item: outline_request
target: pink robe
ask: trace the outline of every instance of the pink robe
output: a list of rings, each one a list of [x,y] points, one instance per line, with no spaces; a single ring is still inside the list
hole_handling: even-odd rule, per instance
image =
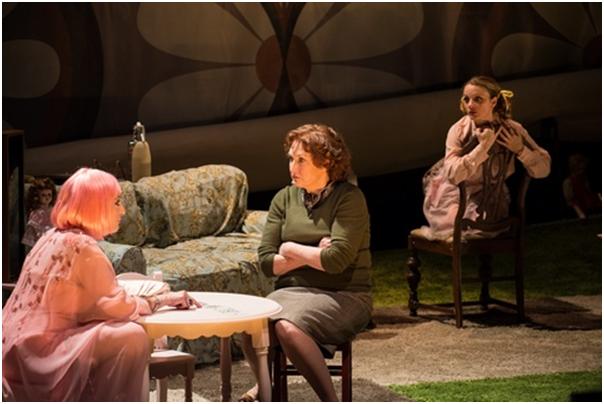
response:
[[[93,238],[77,230],[67,231],[52,229],[42,236],[26,259],[17,284],[2,313],[3,341],[3,398],[20,401],[139,401],[148,398],[147,365],[151,347],[149,339],[141,326],[133,322],[147,305],[142,299],[129,296],[117,283],[113,268]]]
[[[427,239],[446,239],[452,236],[455,218],[458,209],[459,197],[458,184],[465,180],[467,200],[464,217],[474,220],[478,217],[477,208],[482,189],[482,165],[489,157],[489,151],[491,147],[504,147],[494,143],[494,136],[491,143],[485,142],[479,143],[466,153],[468,143],[475,138],[477,129],[474,123],[468,116],[464,116],[450,128],[446,141],[446,152],[441,168],[430,177],[425,186],[424,214],[430,226],[424,226],[419,230]],[[538,146],[521,124],[512,120],[505,121],[523,138],[524,149],[517,157],[524,166],[531,177],[536,178],[546,177],[550,171],[551,159],[548,152]],[[492,220],[499,220],[508,215],[509,197],[506,187],[506,203],[502,204],[502,208]],[[463,236],[490,237],[496,235],[478,231],[474,231],[471,235],[466,232]],[[506,178],[514,173],[514,160],[511,159],[506,172]]]

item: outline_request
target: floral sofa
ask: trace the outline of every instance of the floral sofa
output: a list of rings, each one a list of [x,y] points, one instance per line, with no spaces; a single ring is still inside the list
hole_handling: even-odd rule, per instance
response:
[[[274,289],[272,280],[266,277],[259,268],[256,251],[259,244],[266,215],[265,211],[246,211],[248,188],[246,175],[240,169],[226,165],[207,165],[201,167],[169,172],[161,175],[144,178],[135,183],[124,181],[120,183],[122,190],[122,202],[126,211],[120,225],[119,231],[99,244],[112,262],[117,273],[128,272],[137,272],[149,275],[156,271],[162,271],[164,280],[170,284],[172,290],[213,291],[250,294],[264,296]],[[218,339],[200,339],[183,344],[197,356],[199,362],[209,363],[218,360]],[[170,341],[171,345],[182,343],[178,338]]]

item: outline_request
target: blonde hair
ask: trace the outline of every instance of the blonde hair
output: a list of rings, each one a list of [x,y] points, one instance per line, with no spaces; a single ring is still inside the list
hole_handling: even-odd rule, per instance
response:
[[[474,76],[465,83],[462,88],[462,93],[467,85],[472,85],[481,87],[488,91],[490,99],[496,97],[497,101],[493,111],[498,114],[501,119],[511,119],[512,115],[512,107],[511,98],[513,97],[513,93],[508,90],[503,90],[496,80],[487,76]],[[467,111],[462,97],[460,101],[460,109],[462,113],[467,114]]]
[[[342,136],[332,128],[323,124],[307,124],[299,127],[288,132],[285,138],[284,145],[285,152],[287,154],[293,143],[297,141],[301,143],[305,151],[311,154],[314,164],[319,167],[326,167],[330,181],[345,181],[352,172],[351,163],[351,156]]]
[[[89,168],[80,168],[62,186],[51,214],[51,220],[57,229],[79,228],[94,238],[98,240],[115,230],[112,210],[121,191],[119,184],[115,177],[103,171]]]

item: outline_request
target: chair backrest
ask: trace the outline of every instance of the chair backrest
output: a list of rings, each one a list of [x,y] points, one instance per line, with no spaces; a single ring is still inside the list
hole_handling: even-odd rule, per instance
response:
[[[460,239],[462,230],[475,229],[488,232],[499,232],[509,229],[513,234],[518,235],[524,224],[524,210],[526,193],[530,179],[523,166],[520,171],[521,179],[509,193],[514,196],[510,206],[508,206],[509,195],[506,183],[508,167],[516,156],[506,148],[497,144],[492,147],[487,160],[482,164],[482,189],[476,202],[478,217],[474,220],[463,217],[466,210],[467,196],[466,184],[462,181],[459,185],[460,197],[459,210],[455,219],[454,238]]]

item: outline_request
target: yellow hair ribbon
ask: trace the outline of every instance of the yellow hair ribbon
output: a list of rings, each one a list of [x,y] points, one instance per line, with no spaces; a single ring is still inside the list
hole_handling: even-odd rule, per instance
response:
[[[502,90],[504,89],[500,90],[499,95],[503,96],[505,98],[511,98],[515,95],[514,94],[512,91],[508,90]]]
[[[514,95],[513,91],[501,89],[503,90],[500,90],[499,95],[503,98],[505,105],[505,111],[506,113],[511,115],[511,99]]]

